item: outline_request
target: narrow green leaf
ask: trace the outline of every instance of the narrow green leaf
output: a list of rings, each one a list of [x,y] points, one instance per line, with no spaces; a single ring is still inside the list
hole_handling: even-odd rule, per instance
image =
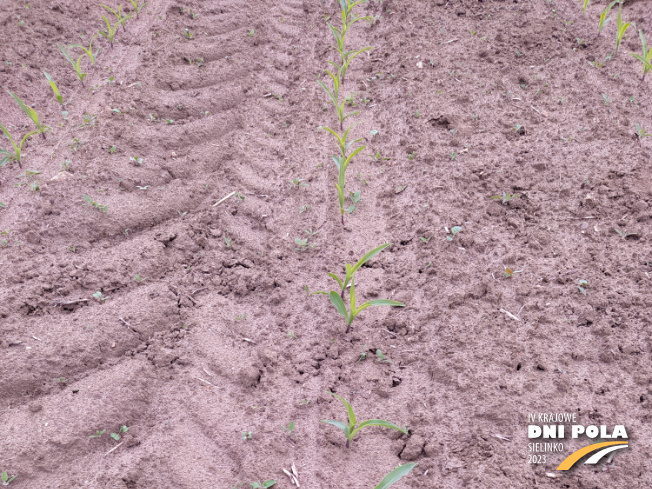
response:
[[[384,477],[378,485],[376,485],[374,489],[386,489],[395,483],[410,472],[417,464],[415,463],[409,463],[397,467]]]
[[[322,423],[333,425],[343,431],[346,437],[348,438],[349,434],[349,428],[347,424],[343,422],[334,420],[321,420]]]
[[[339,277],[332,273],[328,273],[328,277],[329,276],[334,279],[335,279],[339,286],[343,289],[343,283],[341,279]]]
[[[392,245],[392,243],[386,243],[373,249],[364,255],[353,267],[352,272],[355,273],[362,265],[368,261],[374,256],[386,248]]]
[[[329,295],[330,296],[330,300],[340,314],[348,321],[348,314],[344,302],[340,296],[337,292],[331,291]]]
[[[349,426],[350,430],[353,430],[356,424],[356,418],[355,414],[351,405],[348,401],[341,397],[336,394],[329,392],[330,394],[341,401],[344,405],[347,411],[349,420]]]
[[[34,109],[24,104],[20,98],[12,92],[7,89],[6,91],[12,96],[19,106],[23,111],[36,125],[36,126],[40,128],[40,124],[38,116]]]
[[[50,85],[57,100],[61,105],[62,103],[62,97],[60,94],[58,87],[53,79],[46,71],[43,72]]]
[[[364,428],[368,427],[377,426],[396,430],[407,434],[407,430],[392,423],[384,420],[376,419],[372,419],[363,422],[355,429],[351,432],[350,436],[351,440],[358,432]]]
[[[343,165],[344,172],[346,169],[351,160],[355,157],[358,153],[366,148],[366,146],[361,146],[357,148],[347,157]]]
[[[350,299],[350,305],[351,311],[355,311],[356,309],[355,307],[356,303],[355,290],[354,277],[351,278],[351,283],[349,295]]]

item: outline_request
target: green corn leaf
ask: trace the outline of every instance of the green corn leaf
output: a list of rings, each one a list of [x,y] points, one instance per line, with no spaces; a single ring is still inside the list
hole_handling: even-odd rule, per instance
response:
[[[360,112],[359,111],[355,111],[355,112],[350,113],[343,117],[342,120],[343,121],[349,117],[352,116],[356,115]]]
[[[334,104],[337,104],[337,99],[334,95],[333,92],[330,91],[321,80],[317,80],[320,85],[328,95],[331,100]]]
[[[336,281],[340,287],[341,288],[343,289],[343,283],[341,279],[339,277],[332,273],[328,273],[328,275]]]
[[[335,136],[339,143],[341,147],[343,147],[345,143],[344,143],[342,138],[333,130],[327,126],[322,126],[323,129],[328,131],[329,132],[334,136]],[[346,137],[346,132],[345,135],[344,137]]]
[[[374,256],[386,248],[392,245],[392,243],[386,243],[373,249],[364,255],[352,268],[351,272],[354,273],[364,264],[368,261]]]
[[[348,165],[355,155],[356,156],[360,151],[365,150],[366,146],[361,146],[357,148],[348,156],[343,165],[343,171],[345,172],[348,166]]]
[[[355,414],[351,405],[348,401],[341,397],[336,394],[329,392],[330,394],[341,401],[344,405],[347,411],[349,420],[349,427],[351,431],[355,426],[357,421],[356,418]]]
[[[350,293],[349,291],[350,305],[351,311],[355,311],[355,306],[356,302],[355,291],[354,277],[352,277],[351,280]]]
[[[74,62],[68,53],[65,48],[57,43],[57,45],[64,56],[74,67],[75,64]]]
[[[9,139],[15,151],[18,152],[18,147],[15,142],[13,138],[9,132],[5,127],[5,126],[0,123],[0,128],[8,139]],[[7,154],[11,154],[5,151],[3,151]]]
[[[362,422],[356,429],[354,429],[351,433],[350,437],[353,438],[358,432],[364,428],[374,426],[378,426],[386,428],[392,429],[403,432],[403,433],[407,434],[407,430],[392,423],[384,420],[376,419],[373,419]]]
[[[62,102],[63,98],[60,94],[58,87],[53,79],[47,72],[43,72],[50,85],[57,100],[60,104],[64,103]]]
[[[417,464],[415,463],[409,463],[397,467],[384,477],[378,485],[373,489],[386,489],[395,483],[410,472]]]
[[[378,300],[374,300],[367,302],[362,305],[356,310],[351,312],[351,317],[354,318],[362,311],[367,308],[373,306],[390,306],[405,307],[405,304],[396,301],[384,299],[380,299]]]
[[[344,203],[344,193],[342,187],[340,187],[340,185],[336,183],[335,185],[338,191],[338,196],[341,210],[342,210]]]
[[[321,422],[323,423],[332,425],[338,428],[343,431],[346,437],[348,438],[349,434],[349,428],[347,424],[343,422],[334,420],[322,420]]]
[[[18,104],[23,111],[36,125],[39,129],[41,126],[38,116],[34,109],[24,104],[20,98],[9,90],[7,91],[14,99]]]
[[[340,296],[337,292],[331,291],[329,295],[331,303],[332,303],[340,314],[348,321],[348,313],[345,306],[344,302]]]
[[[340,169],[341,165],[341,158],[335,155],[332,155],[333,159],[338,170]]]

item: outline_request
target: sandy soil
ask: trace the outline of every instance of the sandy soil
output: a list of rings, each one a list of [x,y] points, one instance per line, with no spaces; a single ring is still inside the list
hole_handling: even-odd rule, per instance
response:
[[[0,469],[18,475],[11,488],[232,488],[274,478],[279,489],[293,487],[281,470],[295,464],[303,488],[371,488],[395,465],[415,460],[417,468],[394,487],[453,488],[650,488],[652,462],[650,326],[652,251],[648,235],[652,210],[651,138],[636,140],[635,123],[652,130],[650,77],[642,84],[640,63],[627,53],[641,51],[637,31],[630,27],[619,54],[598,67],[615,48],[615,19],[596,39],[598,15],[605,2],[593,1],[585,17],[575,1],[371,1],[358,12],[378,17],[372,26],[359,22],[347,38],[352,47],[374,46],[352,64],[344,89],[360,112],[355,133],[368,146],[349,167],[347,191],[361,190],[362,201],[340,226],[332,139],[318,127],[336,122],[317,80],[334,54],[325,17],[338,15],[338,1],[152,1],[118,33],[113,49],[102,37],[96,67],[83,60],[88,75],[83,87],[56,45],[90,41],[105,10],[91,1],[9,0],[0,4],[0,83],[32,105],[54,131],[27,144],[21,169],[14,163],[0,167],[0,373]],[[632,447],[615,456],[613,468],[581,466],[556,478],[548,477],[565,456],[552,453],[545,464],[528,464],[527,413],[574,412],[584,424],[627,425]],[[343,273],[344,265],[384,242],[394,243],[357,272],[359,298],[387,298],[405,302],[406,308],[371,308],[360,314],[351,333],[326,297],[306,293],[333,287],[327,272]],[[361,434],[347,451],[340,432],[318,421],[345,418],[343,407],[326,392],[334,391],[350,400],[361,419],[382,418],[410,428],[410,437],[375,427]],[[6,92],[0,92],[0,121],[15,134],[28,132],[28,120]],[[625,17],[652,33],[652,6],[644,1],[627,1]],[[66,119],[41,71],[47,71],[60,84]],[[294,238],[308,239],[314,247],[297,251]],[[519,195],[507,203],[491,198],[504,193]],[[445,228],[463,227],[451,242]],[[108,436],[128,426],[119,443]],[[375,351],[380,349],[392,363],[377,361]],[[107,209],[85,206],[84,195]]]

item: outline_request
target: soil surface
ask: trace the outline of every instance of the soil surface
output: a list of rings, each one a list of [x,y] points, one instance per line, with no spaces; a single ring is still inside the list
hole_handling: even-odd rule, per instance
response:
[[[113,49],[99,36],[96,66],[83,59],[84,87],[56,46],[89,42],[106,11],[92,1],[7,0],[0,5],[0,83],[34,107],[52,132],[27,142],[21,168],[14,162],[0,168],[0,434],[0,469],[18,475],[11,488],[230,488],[274,478],[279,489],[294,487],[283,471],[295,464],[302,488],[371,488],[394,467],[412,460],[419,465],[394,488],[642,488],[651,486],[652,434],[651,295],[652,138],[637,139],[635,123],[652,130],[651,76],[641,83],[641,64],[628,53],[641,51],[637,28],[652,30],[652,5],[627,0],[622,15],[633,23],[615,56],[615,16],[596,39],[598,16],[606,1],[592,1],[585,16],[577,1],[373,0],[355,9],[377,21],[355,24],[346,38],[350,48],[374,47],[353,62],[342,91],[352,95],[354,133],[367,147],[349,166],[346,193],[361,190],[361,200],[340,225],[333,138],[319,127],[337,125],[317,78],[336,56],[325,18],[339,16],[339,2],[331,0],[187,1],[153,0],[117,33]],[[527,413],[576,413],[581,424],[626,425],[631,442],[609,465],[581,465],[566,473],[554,473],[559,462],[587,441],[565,439],[565,453],[550,453],[545,464],[528,464]],[[370,307],[355,320],[351,333],[326,296],[308,294],[335,286],[327,272],[340,274],[367,251],[385,242],[394,243],[357,272],[357,301],[382,298],[405,302],[407,308]],[[345,409],[327,390],[351,401],[360,419],[381,418],[410,428],[410,436],[377,427],[364,430],[346,450],[341,432],[319,420],[346,420]],[[16,138],[34,128],[4,89],[0,94],[0,120]],[[57,81],[65,107],[54,98],[43,70]],[[309,239],[303,251],[294,238]]]

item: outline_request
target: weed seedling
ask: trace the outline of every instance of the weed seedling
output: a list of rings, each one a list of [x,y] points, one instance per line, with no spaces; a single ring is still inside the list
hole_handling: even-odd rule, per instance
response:
[[[193,39],[194,35],[193,34],[188,28],[184,29],[184,33],[183,34],[186,39]]]
[[[134,281],[138,282],[139,283],[145,281],[146,279],[142,277],[138,274],[137,273],[134,277]]]
[[[297,188],[310,186],[304,182],[303,179],[296,178],[292,180],[291,179],[291,184],[292,188]]]
[[[408,153],[408,158],[409,160],[413,160],[414,159],[416,155],[416,151],[411,152],[413,153]]]
[[[399,466],[394,469],[382,479],[380,483],[373,488],[375,489],[386,489],[388,488],[410,472],[417,464],[415,463],[410,463],[403,465]]]
[[[368,353],[367,351],[367,347],[366,343],[363,347],[359,357],[357,361],[355,362],[357,363],[361,361],[365,361],[367,358]]]
[[[622,239],[626,239],[631,236],[638,236],[638,233],[632,232],[625,232],[616,228],[614,229]]]
[[[244,431],[243,434],[243,440],[251,440],[252,438],[253,432],[249,431],[250,432]]]
[[[63,99],[60,93],[57,85],[53,78],[46,72],[45,71],[43,72],[50,85],[53,92],[58,102],[62,105],[63,105]]]
[[[64,47],[58,44],[57,45],[65,58],[72,66],[78,78],[84,87],[84,80],[88,73],[84,73],[81,67],[81,61],[84,56],[83,54],[78,57],[76,62],[72,58]]]
[[[2,485],[7,486],[15,479],[16,479],[17,475],[15,475],[10,478],[9,477],[8,473],[5,471],[3,471],[1,475],[1,477]]]
[[[349,193],[349,197],[352,203],[352,205],[351,203],[346,211],[346,212],[350,214],[354,212],[356,206],[361,200],[361,191],[357,190],[359,191]]]
[[[626,31],[631,24],[632,23],[622,23],[622,1],[619,2],[619,7],[617,19],[617,35],[616,52],[617,54],[621,41],[624,36]]]
[[[289,435],[294,431],[295,427],[295,423],[292,421],[291,421],[288,426],[283,426],[283,429],[287,435]]]
[[[387,421],[379,419],[370,419],[357,424],[357,420],[353,409],[350,403],[343,398],[329,391],[328,393],[342,402],[347,410],[348,416],[348,425],[344,422],[333,420],[322,420],[323,423],[332,425],[343,431],[346,437],[346,448],[350,448],[350,443],[358,432],[367,427],[374,426],[379,426],[400,431],[401,432],[407,435],[407,431],[406,427],[400,427]]]
[[[263,489],[271,487],[275,485],[276,484],[276,480],[267,480],[263,482],[256,482],[250,483],[252,489]]]
[[[392,363],[391,360],[387,359],[387,357],[385,354],[384,355],[380,349],[377,349],[376,352],[377,361],[379,362]]]
[[[640,143],[643,138],[652,136],[652,134],[647,133],[645,129],[642,125],[640,125],[637,123],[635,123],[636,131],[637,136]]]
[[[226,248],[227,247],[231,247],[233,241],[232,239],[225,236],[224,239]]]
[[[121,434],[123,434],[127,432],[128,431],[128,427],[126,425],[122,425],[118,431],[118,433],[112,433],[111,432],[110,437],[117,441],[119,441],[121,438]]]
[[[603,92],[602,96],[603,100],[603,104],[605,105],[609,105],[611,103],[611,99],[605,94]]]
[[[104,296],[102,292],[100,291],[98,291],[92,294],[93,299],[94,298],[100,302],[100,303],[104,303],[109,298],[108,296]]]
[[[446,239],[449,241],[453,241],[457,233],[458,233],[464,229],[460,226],[455,226],[450,229],[450,232],[447,227],[445,229],[447,233]]]
[[[108,209],[108,205],[104,205],[100,204],[92,199],[91,197],[86,194],[84,194],[83,199],[84,197],[85,204],[97,209],[99,211],[105,213]]]
[[[134,156],[136,157],[131,157],[129,158],[130,162],[131,162],[139,166],[141,166],[143,163],[143,158],[138,156]]]
[[[94,438],[98,438],[102,436],[106,431],[106,429],[102,430],[96,430],[96,432],[94,435],[90,435],[89,439],[90,438],[92,439]]]
[[[645,36],[642,30],[639,29],[639,36],[641,40],[642,48],[642,55],[631,53],[630,54],[641,62],[643,66],[643,72],[642,81],[644,81],[646,73],[652,70],[652,47],[648,50]],[[632,96],[630,100],[631,101],[635,98]]]
[[[583,279],[580,279],[578,283],[578,288],[580,292],[584,295],[588,294],[587,293],[588,287],[588,281]]]
[[[490,197],[491,199],[496,200],[500,200],[503,205],[506,205],[512,200],[519,197],[519,194],[511,194],[504,192],[501,193],[503,194]]]
[[[44,139],[46,139],[45,133],[51,130],[50,126],[42,125],[40,122],[39,116],[33,108],[23,103],[23,102],[18,96],[11,92],[12,91],[7,90],[7,91],[17,103],[23,112],[33,121],[37,128],[37,132],[41,134]]]

